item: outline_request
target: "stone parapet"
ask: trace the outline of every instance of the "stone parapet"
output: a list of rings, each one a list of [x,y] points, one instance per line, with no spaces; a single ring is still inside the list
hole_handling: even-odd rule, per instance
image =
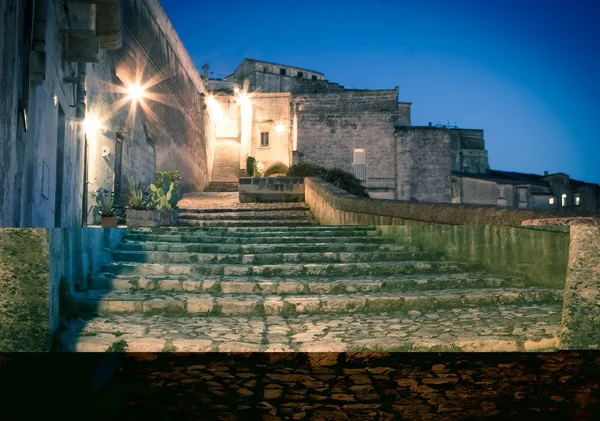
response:
[[[411,224],[424,225],[474,225],[519,226],[525,221],[553,218],[564,218],[567,214],[559,212],[476,206],[460,204],[430,203],[382,199],[361,198],[346,192],[330,184],[316,178],[305,178],[306,201],[316,218],[321,224],[336,225],[407,225]]]

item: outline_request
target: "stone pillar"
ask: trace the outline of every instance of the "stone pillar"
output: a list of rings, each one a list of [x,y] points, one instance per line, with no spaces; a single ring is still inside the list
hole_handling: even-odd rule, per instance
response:
[[[591,225],[570,225],[570,234],[569,263],[565,287],[562,317],[561,342],[561,347],[565,349],[576,349],[581,350],[600,349],[600,226],[589,224]]]

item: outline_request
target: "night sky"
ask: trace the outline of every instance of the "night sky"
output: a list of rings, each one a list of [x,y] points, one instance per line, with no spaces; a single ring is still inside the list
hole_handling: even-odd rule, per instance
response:
[[[483,129],[492,169],[533,173],[563,172],[578,180],[600,183],[600,135],[594,122],[600,120],[600,0],[464,0],[280,1],[162,0],[162,4],[198,69],[206,62],[215,78],[230,75],[245,57],[324,72],[326,79],[352,89],[392,89],[399,85],[399,101],[412,103],[412,125],[448,123],[464,128]]]

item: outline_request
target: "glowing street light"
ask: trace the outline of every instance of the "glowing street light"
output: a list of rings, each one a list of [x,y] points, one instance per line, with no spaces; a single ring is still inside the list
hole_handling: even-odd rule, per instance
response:
[[[280,134],[284,133],[285,129],[284,125],[282,124],[277,124],[276,129],[276,133]]]
[[[95,134],[96,133],[100,130],[101,126],[100,122],[97,118],[92,116],[89,116],[84,119],[84,127],[87,133],[91,135]]]
[[[236,103],[242,105],[246,104],[248,102],[248,98],[246,94],[240,94],[237,98]]]
[[[144,88],[138,85],[132,85],[127,88],[127,92],[130,98],[135,101],[142,99],[144,96]]]

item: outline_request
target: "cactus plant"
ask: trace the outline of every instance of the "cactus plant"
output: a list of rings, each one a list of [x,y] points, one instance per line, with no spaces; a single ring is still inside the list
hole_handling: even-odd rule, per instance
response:
[[[135,210],[141,210],[145,209],[146,203],[143,197],[148,195],[146,190],[141,182],[135,177],[130,176],[128,177],[129,187],[129,193],[128,200],[129,208]]]
[[[155,184],[150,185],[151,191],[150,199],[148,204],[151,209],[166,211],[176,209],[178,201],[181,200],[182,196],[178,187],[176,187],[174,182],[169,183],[165,174],[162,174],[162,185],[160,188]]]

